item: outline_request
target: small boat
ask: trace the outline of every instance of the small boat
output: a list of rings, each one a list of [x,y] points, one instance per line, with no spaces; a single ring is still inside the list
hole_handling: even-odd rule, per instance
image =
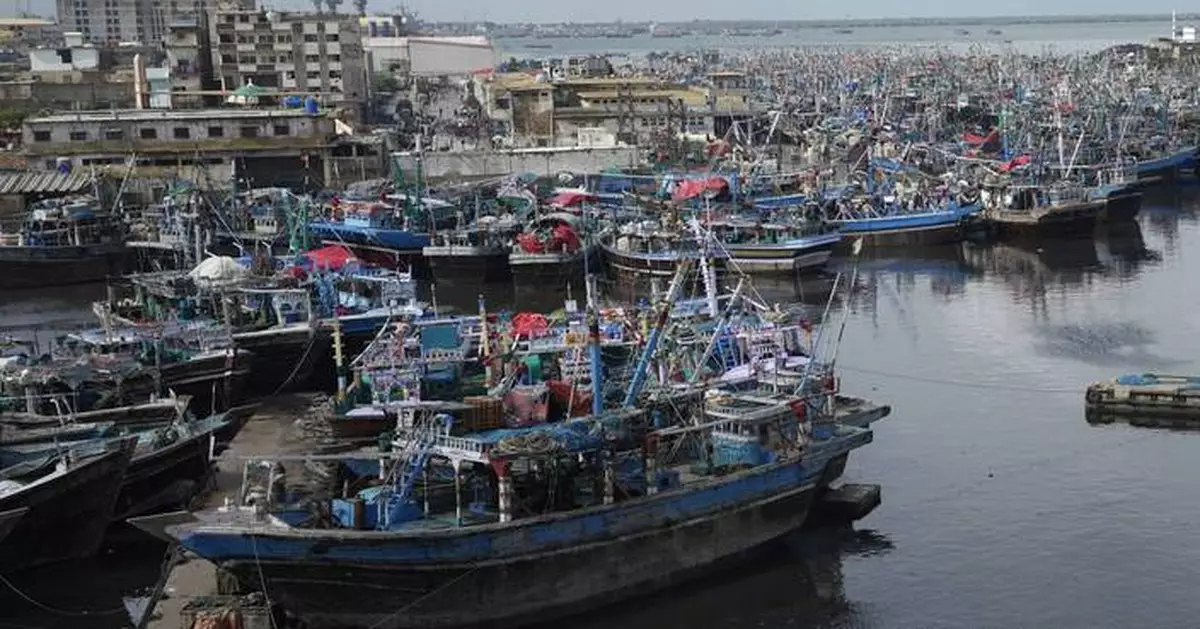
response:
[[[0,513],[21,509],[27,510],[0,544],[0,562],[6,573],[59,561],[89,557],[98,550],[112,515],[134,448],[134,439],[116,441],[106,452],[97,456],[77,458],[68,451],[46,457],[37,462],[23,461],[16,465],[0,464]],[[4,449],[0,447],[0,461],[6,461]]]
[[[408,208],[407,197],[403,195],[389,195],[388,202],[351,200],[341,201],[331,217],[309,222],[308,231],[328,245],[348,246],[360,258],[387,268],[398,269],[406,259],[420,255],[422,248],[430,244],[430,233],[445,225],[447,219],[452,219],[455,205],[432,198],[422,198],[419,207]],[[406,208],[398,209],[395,203],[401,203]]]
[[[853,34],[855,30],[848,28],[836,28],[833,32],[837,34],[847,35],[849,34]]]
[[[619,276],[628,279],[643,277],[670,278],[681,264],[705,259],[715,272],[723,269],[729,253],[722,248],[708,235],[697,236],[687,229],[667,229],[657,221],[650,220],[637,223],[626,224],[601,236],[599,240],[606,264]]]
[[[95,203],[88,200],[71,202],[46,201],[34,206],[28,213],[19,229],[9,232],[0,227],[0,289],[35,288],[91,283],[105,280],[108,276],[123,273],[126,260],[123,226],[119,218],[97,210]]]
[[[1089,415],[1108,416],[1132,416],[1165,417],[1187,420],[1200,427],[1200,377],[1168,375],[1147,373],[1123,375],[1107,382],[1094,383],[1088,387],[1085,394],[1086,408]]]
[[[994,36],[998,36],[1003,35],[1003,31],[999,29],[989,29],[987,32],[988,35]]]

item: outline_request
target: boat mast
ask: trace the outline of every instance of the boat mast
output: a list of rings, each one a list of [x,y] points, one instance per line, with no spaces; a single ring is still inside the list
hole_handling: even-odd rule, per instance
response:
[[[680,263],[670,286],[659,307],[656,317],[656,324],[651,333],[636,366],[633,378],[626,393],[623,406],[627,408],[633,406],[644,385],[650,361],[654,355],[657,345],[666,326],[670,311],[682,288],[686,276],[690,270],[691,265],[689,260],[685,260]]]

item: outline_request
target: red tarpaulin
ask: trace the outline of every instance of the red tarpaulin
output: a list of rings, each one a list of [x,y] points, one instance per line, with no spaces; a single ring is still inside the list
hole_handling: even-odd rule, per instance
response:
[[[349,263],[358,261],[354,255],[348,248],[338,245],[331,245],[326,247],[308,252],[304,254],[314,267],[319,268],[333,270],[340,270]]]
[[[548,380],[547,384],[550,395],[556,406],[565,410],[568,418],[573,417],[585,417],[591,413],[591,400],[592,396],[589,390],[577,388],[565,382],[556,380]]]
[[[564,224],[560,224],[553,229],[551,243],[549,249],[552,251],[556,251],[576,252],[580,247],[581,243],[575,231],[568,225]]]
[[[999,171],[1003,173],[1009,172],[1017,167],[1031,163],[1031,156],[1027,155],[1021,155],[1017,157],[999,167]]]
[[[728,182],[724,179],[720,177],[712,177],[707,179],[684,180],[677,183],[672,194],[673,199],[677,201],[692,199],[708,191],[719,192],[728,186]]]
[[[512,328],[515,336],[524,336],[529,337],[543,333],[548,329],[548,322],[544,316],[538,313],[533,313],[525,312],[514,315],[512,319]]]
[[[557,194],[548,201],[548,205],[560,207],[568,207],[581,205],[584,201],[595,200],[595,196],[589,193],[573,191],[562,192]]]
[[[1000,135],[998,129],[994,129],[986,136],[982,136],[969,132],[965,132],[963,136],[964,141],[973,146],[980,146],[993,144],[1000,139]]]
[[[533,233],[525,232],[517,235],[516,239],[521,248],[525,253],[532,254],[540,254],[545,253],[545,247],[543,242]]]

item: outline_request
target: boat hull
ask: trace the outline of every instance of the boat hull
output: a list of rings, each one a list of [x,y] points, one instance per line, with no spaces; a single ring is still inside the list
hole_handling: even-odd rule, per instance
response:
[[[510,626],[567,615],[675,583],[799,529],[815,496],[841,475],[850,451],[871,441],[870,431],[856,431],[814,447],[804,456],[710,478],[693,485],[616,503],[522,521],[456,529],[391,533],[209,526],[201,522],[166,530],[185,547],[228,570],[245,588],[266,588],[272,598],[314,628],[369,626],[383,628],[485,626]]]
[[[1109,202],[1105,199],[1060,205],[1035,215],[1023,212],[998,211],[988,217],[999,236],[1014,238],[1077,235],[1091,234],[1102,219]]]
[[[247,384],[246,393],[250,396],[272,395],[280,392],[301,389],[307,387],[323,357],[327,355],[331,337],[315,326],[294,326],[287,328],[238,333],[234,335],[236,346],[252,353],[251,369],[254,376],[253,381]]]
[[[130,463],[123,480],[112,519],[117,521],[174,508],[184,508],[203,487],[211,471],[209,455],[211,450],[210,440],[216,439],[215,430],[186,438],[162,448],[134,458]]]
[[[1107,198],[1107,202],[1103,216],[1103,220],[1110,222],[1126,222],[1135,220],[1140,211],[1142,203],[1142,192],[1124,192]]]
[[[609,270],[619,277],[630,278],[669,278],[673,277],[679,264],[685,260],[697,260],[699,257],[671,256],[655,256],[634,254],[620,251],[615,248],[605,245],[603,249],[605,262]],[[713,268],[720,273],[724,268],[727,260],[720,258],[709,258]]]
[[[728,264],[734,268],[747,273],[785,273],[813,271],[824,267],[833,254],[835,247],[843,240],[840,234],[793,244],[773,245],[725,245],[730,257]]]
[[[6,573],[54,562],[88,557],[98,550],[114,509],[124,476],[130,461],[130,450],[121,448],[77,464],[76,468],[62,475],[0,499],[0,512],[24,508],[28,509],[0,544],[0,564]]]
[[[113,275],[125,273],[128,257],[121,245],[99,245],[79,247],[28,247],[0,246],[0,289],[15,289],[63,286],[100,282]]]
[[[325,565],[313,563],[239,561],[225,565],[243,584],[253,585],[265,578],[273,598],[313,629],[372,627],[395,629],[420,627],[515,626],[571,615],[685,581],[802,527],[817,490],[817,482],[808,482],[767,500],[639,535],[631,535],[609,543],[577,547],[511,561],[426,567]]]
[[[426,246],[421,253],[429,265],[434,278],[442,280],[467,279],[489,281],[497,281],[511,278],[511,270],[509,264],[509,252],[505,249],[493,247],[458,246]]]
[[[514,281],[523,284],[531,284],[548,282],[560,286],[566,281],[583,278],[585,274],[585,256],[580,253],[563,253],[537,254],[515,253],[509,255],[508,261]]]

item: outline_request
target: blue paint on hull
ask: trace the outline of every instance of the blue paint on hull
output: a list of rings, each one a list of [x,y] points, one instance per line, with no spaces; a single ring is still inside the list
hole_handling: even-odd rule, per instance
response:
[[[907,214],[888,215],[858,219],[836,220],[830,222],[838,227],[843,234],[852,235],[867,235],[886,232],[898,232],[943,229],[957,226],[964,220],[978,213],[982,208],[977,204],[963,206],[952,206],[944,210]]]
[[[1195,168],[1197,161],[1197,147],[1190,147],[1167,156],[1138,163],[1136,167],[1138,177],[1140,178],[1164,175],[1174,175],[1176,170]]]
[[[350,245],[361,245],[391,249],[399,251],[418,251],[422,248],[430,245],[429,235],[401,229],[389,229],[354,226],[325,221],[310,222],[308,228],[310,233],[319,238],[344,242]]]

